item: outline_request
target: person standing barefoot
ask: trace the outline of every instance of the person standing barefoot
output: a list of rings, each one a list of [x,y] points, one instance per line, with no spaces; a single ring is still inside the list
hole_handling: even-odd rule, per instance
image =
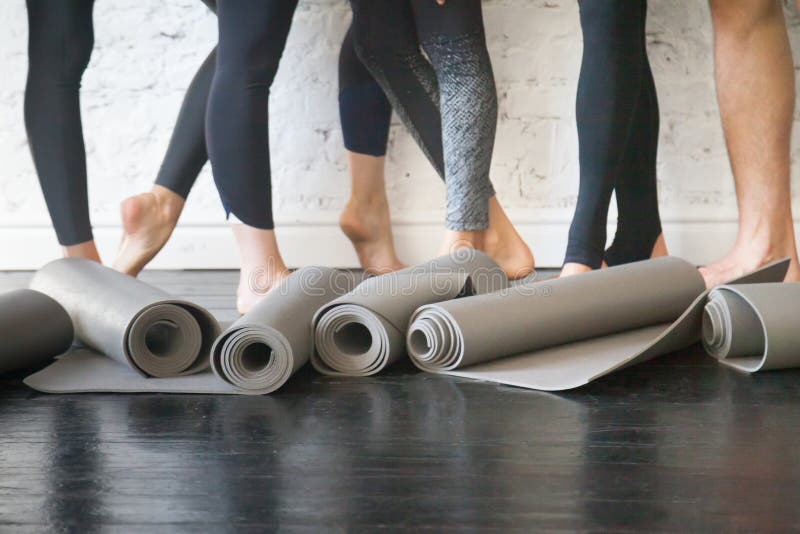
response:
[[[343,43],[339,61],[341,118],[352,182],[350,197],[340,217],[340,226],[355,248],[362,268],[371,272],[387,272],[404,267],[395,254],[384,180],[385,153],[389,130],[391,108],[382,91],[367,72],[354,53],[351,36],[349,31]],[[124,233],[113,268],[135,277],[154,258],[167,242],[177,224],[188,194],[208,159],[205,134],[205,113],[216,64],[216,47],[201,66],[188,89],[160,170],[151,191],[132,196],[122,202],[121,211]],[[207,6],[216,13],[216,1],[206,0]]]
[[[188,91],[159,176],[151,191],[126,199],[121,206],[125,233],[114,266],[121,271],[136,276],[166,243],[176,224],[189,191],[206,160],[210,159],[216,185],[227,214],[233,217],[232,230],[238,247],[241,265],[236,308],[245,314],[289,273],[278,248],[272,215],[268,134],[268,112],[269,90],[276,73],[296,6],[297,0],[220,0],[207,3],[218,12],[219,42],[199,70]]]
[[[659,129],[658,98],[647,54],[645,33],[647,10],[647,0],[579,0],[584,49],[576,102],[576,114],[579,138],[580,187],[577,205],[570,229],[567,249],[561,276],[579,274],[610,265],[617,265],[667,254],[660,221],[657,191],[656,166]],[[607,218],[612,192],[616,194],[619,215],[613,245],[605,251]]]
[[[30,149],[47,207],[64,257],[75,257],[100,262],[100,257],[95,244],[90,220],[87,184],[86,155],[81,121],[80,90],[82,76],[88,65],[94,43],[93,12],[94,0],[26,0],[29,25],[29,42],[28,51],[29,67],[25,91],[24,116]]]
[[[444,179],[447,192],[446,223],[447,231],[440,252],[447,253],[463,247],[487,251],[513,279],[525,276],[534,269],[534,261],[529,249],[516,232],[497,201],[489,176],[497,119],[497,95],[483,28],[482,11],[480,0],[460,0],[437,5],[430,0],[351,0],[354,14],[353,38],[358,56],[384,90],[394,108],[437,171]]]
[[[385,185],[385,161],[392,109],[383,91],[356,55],[352,38],[352,28],[349,28],[342,42],[338,64],[339,87],[338,97],[341,127],[351,176],[350,196],[341,214],[339,221],[340,227],[353,245],[362,268],[371,273],[386,273],[405,267],[397,257],[394,246],[389,209]]]
[[[792,214],[790,183],[790,146],[795,104],[795,72],[785,24],[782,2],[778,0],[710,0],[714,31],[715,75],[720,113],[735,184],[739,214],[738,236],[732,250],[722,258],[700,269],[707,286],[713,287],[783,257],[792,258],[786,281],[800,281],[800,274]]]
[[[135,277],[157,254],[167,242],[177,224],[188,196],[198,176],[209,159],[206,146],[205,123],[208,98],[216,67],[217,53],[216,46],[202,63],[187,90],[165,155],[151,191],[132,196],[124,200],[121,205],[121,216],[123,227],[123,237],[113,264],[114,269]],[[216,0],[202,0],[212,12],[216,13]]]

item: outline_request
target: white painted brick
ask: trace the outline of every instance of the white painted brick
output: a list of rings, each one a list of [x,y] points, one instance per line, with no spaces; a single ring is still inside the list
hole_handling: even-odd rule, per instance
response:
[[[198,0],[98,0],[95,10],[96,48],[84,80],[83,103],[93,217],[97,225],[116,225],[120,199],[148,187],[158,169],[186,86],[216,40],[216,19]],[[569,220],[574,208],[578,176],[574,101],[581,51],[577,3],[573,0],[486,0],[485,17],[500,98],[500,117],[493,175],[501,200],[517,213],[530,213],[529,220]],[[301,222],[325,216],[333,222],[345,201],[349,186],[338,121],[336,63],[342,36],[351,18],[345,0],[302,0],[271,98],[271,143],[277,214]],[[710,21],[706,2],[650,1],[649,50],[661,100],[662,124],[659,161],[660,189],[664,213],[673,220],[730,219],[736,216],[735,200],[714,95]],[[26,65],[27,20],[23,0],[0,1],[0,62],[5,76],[0,87],[0,228],[47,225],[48,219],[27,148],[22,113]],[[445,189],[418,148],[394,118],[386,181],[395,218],[405,221],[421,212],[440,213]],[[184,218],[186,223],[225,224],[212,178],[206,168],[190,198]],[[800,50],[797,17],[790,19],[793,49]],[[800,141],[794,139],[793,161],[800,159]],[[795,164],[794,182],[800,185],[800,172]]]

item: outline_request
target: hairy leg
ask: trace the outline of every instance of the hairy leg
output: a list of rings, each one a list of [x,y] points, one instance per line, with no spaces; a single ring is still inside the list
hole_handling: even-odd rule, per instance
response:
[[[724,133],[735,182],[739,215],[738,235],[733,249],[723,258],[701,269],[708,286],[714,286],[781,257],[788,256],[793,260],[786,280],[798,281],[800,276],[793,225],[790,189],[790,142],[795,101],[795,83],[793,63],[780,0],[710,0],[715,34],[715,50],[717,94]]]

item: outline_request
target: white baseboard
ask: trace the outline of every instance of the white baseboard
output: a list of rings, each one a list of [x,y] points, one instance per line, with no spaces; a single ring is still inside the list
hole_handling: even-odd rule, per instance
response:
[[[155,269],[221,269],[238,268],[238,258],[230,230],[227,226],[182,226],[176,230],[170,242],[149,267]],[[340,267],[357,267],[357,259],[348,241],[334,222],[319,222],[312,224],[286,224],[279,226],[278,237],[281,250],[288,265],[294,267],[313,264]],[[722,256],[734,242],[736,235],[736,222],[664,223],[665,234],[670,252],[696,263],[701,264]],[[0,228],[0,270],[36,269],[48,261],[59,256],[59,249],[51,228],[43,227]],[[532,222],[517,225],[518,230],[533,250],[539,267],[554,267],[561,266],[569,224],[560,222],[554,223]],[[441,225],[432,223],[405,223],[395,225],[395,238],[399,256],[404,262],[413,263],[425,260],[436,254],[442,233]],[[119,241],[120,229],[113,227],[104,227],[94,230],[102,256],[107,263],[111,261]]]

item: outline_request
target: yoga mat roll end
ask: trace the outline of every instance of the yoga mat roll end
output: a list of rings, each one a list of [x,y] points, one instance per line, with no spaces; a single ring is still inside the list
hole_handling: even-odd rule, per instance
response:
[[[158,302],[143,309],[130,324],[125,332],[126,350],[129,359],[138,371],[147,377],[166,378],[199,372],[209,367],[210,354],[214,341],[220,334],[220,326],[214,317],[206,309],[186,301],[175,300]]]
[[[290,342],[283,334],[274,328],[261,324],[233,326],[219,336],[214,343],[211,350],[211,366],[214,373],[224,381],[239,389],[242,394],[262,395],[274,392],[287,382],[295,370],[293,349]]]
[[[56,301],[47,295],[31,289],[19,289],[0,295],[0,372],[7,372],[24,369],[43,363],[68,350],[74,340],[74,330],[72,322],[66,310]]]

